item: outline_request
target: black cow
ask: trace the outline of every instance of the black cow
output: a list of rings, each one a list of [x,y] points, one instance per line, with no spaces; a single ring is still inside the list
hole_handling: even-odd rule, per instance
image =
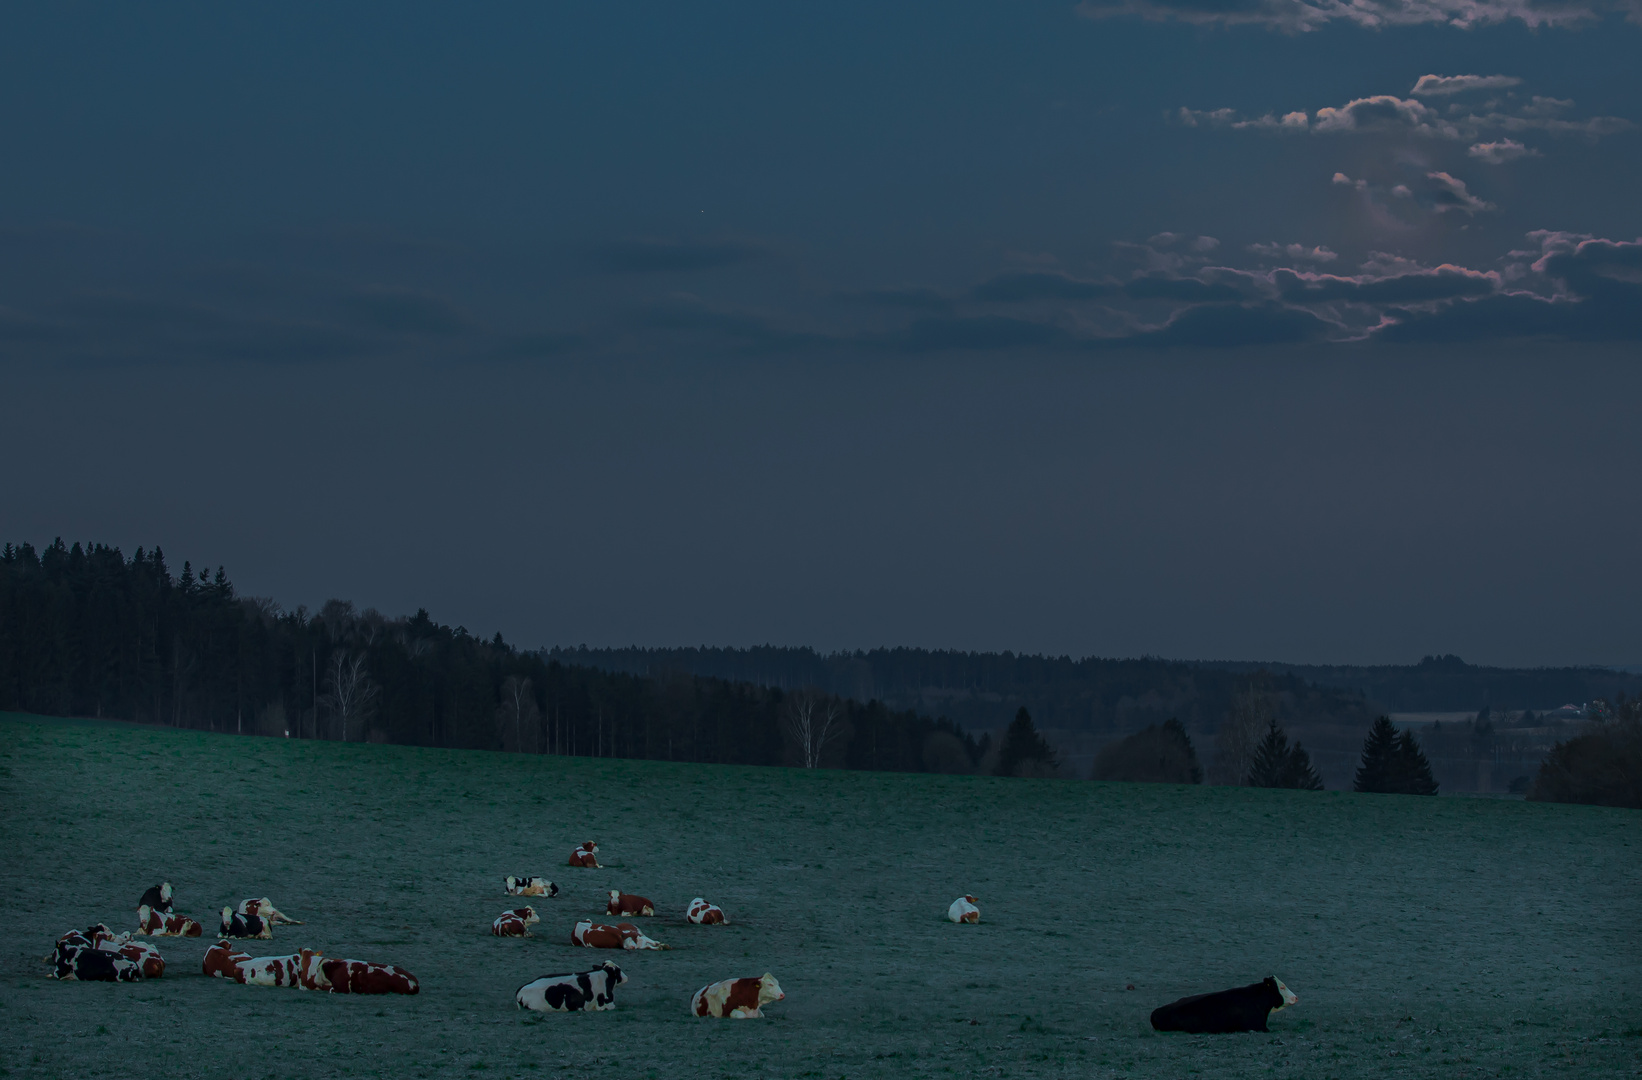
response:
[[[241,939],[247,938],[262,939],[269,939],[273,936],[270,922],[257,915],[239,913],[226,906],[221,910],[221,924],[219,937]]]
[[[1186,997],[1153,1010],[1150,1018],[1152,1027],[1158,1031],[1179,1031],[1191,1033],[1267,1032],[1267,1014],[1296,1003],[1298,998],[1279,980],[1269,975],[1263,982],[1217,992]]]
[[[163,882],[159,885],[149,887],[140,900],[138,907],[146,905],[152,910],[166,914],[172,914],[172,900],[173,892],[172,885],[168,882]]]
[[[593,1011],[614,1009],[614,987],[628,979],[614,962],[606,962],[598,968],[582,973],[544,976],[522,986],[516,993],[517,1008],[539,1011]]]

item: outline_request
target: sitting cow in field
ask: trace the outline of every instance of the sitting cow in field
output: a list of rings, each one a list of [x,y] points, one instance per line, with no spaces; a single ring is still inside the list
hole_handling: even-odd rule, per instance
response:
[[[492,932],[494,936],[511,937],[530,937],[529,926],[540,921],[533,908],[527,906],[504,912],[493,921]]]
[[[53,978],[91,981],[134,981],[139,978],[157,978],[163,976],[165,964],[158,949],[144,942],[135,941],[130,933],[116,934],[104,924],[96,924],[84,931],[73,930],[59,938],[52,954],[45,959],[53,968]],[[136,974],[132,975],[124,963],[113,965],[100,958],[82,959],[82,954],[99,951],[135,966]]]
[[[758,978],[743,978],[723,981],[706,986],[696,992],[691,1001],[692,1013],[698,1017],[742,1018],[762,1018],[761,1007],[771,1002],[784,999],[784,994],[773,975],[766,973]]]
[[[571,943],[592,948],[639,950],[664,950],[672,948],[649,938],[634,924],[624,922],[616,925],[598,924],[583,919],[574,926]]]
[[[614,962],[606,962],[598,968],[582,973],[543,976],[519,988],[516,994],[516,1007],[542,1012],[551,1011],[600,1011],[614,1009],[614,987],[628,979]]]
[[[1152,1011],[1150,1019],[1154,1030],[1199,1033],[1267,1032],[1268,1013],[1297,1003],[1297,997],[1277,978],[1269,976],[1262,982],[1228,990],[1186,997]]]
[[[372,994],[395,994],[416,995],[419,991],[419,983],[415,976],[399,966],[345,959],[327,960],[322,961],[323,976],[327,981],[327,988],[333,993]]]
[[[234,909],[236,913],[247,916],[256,916],[271,924],[303,925],[302,921],[291,919],[277,910],[267,897],[243,899]]]
[[[707,902],[704,898],[697,897],[691,901],[686,913],[686,918],[689,923],[703,925],[727,924],[727,919],[722,909]]]
[[[221,921],[219,937],[237,939],[272,939],[272,924],[258,915],[234,912],[231,908],[224,906],[221,912]]]
[[[980,911],[975,897],[966,895],[954,901],[949,907],[948,916],[949,920],[958,924],[977,924],[980,920]]]
[[[172,885],[168,882],[163,882],[159,885],[149,887],[142,896],[139,902],[139,907],[147,906],[153,910],[166,914],[171,913],[173,892]]]
[[[654,904],[646,898],[633,894],[626,894],[613,889],[609,893],[609,899],[607,903],[607,914],[613,916],[654,916]]]
[[[601,868],[597,858],[598,848],[596,842],[589,841],[580,845],[570,855],[568,865],[572,867],[591,868]]]
[[[510,895],[556,897],[559,892],[558,885],[539,876],[523,877],[507,876],[505,880],[506,893]]]
[[[155,936],[174,936],[197,937],[202,935],[201,924],[192,919],[179,915],[155,911],[146,905],[138,907],[138,917],[139,925],[137,933]]]

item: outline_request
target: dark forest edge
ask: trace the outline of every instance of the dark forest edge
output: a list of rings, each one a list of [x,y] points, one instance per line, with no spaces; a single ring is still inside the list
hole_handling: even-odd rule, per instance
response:
[[[1028,776],[1065,775],[1056,753],[1021,705],[1000,742],[975,738],[954,721],[874,696],[838,693],[840,677],[867,688],[905,683],[965,688],[975,699],[1002,702],[1062,681],[1061,701],[1124,702],[1149,689],[1160,704],[1190,705],[1217,743],[1211,781],[1308,789],[1321,786],[1300,743],[1289,747],[1279,719],[1308,712],[1355,720],[1372,706],[1361,691],[1319,690],[1290,671],[1249,675],[1156,659],[1125,661],[889,650],[823,657],[811,650],[525,650],[434,622],[425,610],[395,619],[333,599],[315,613],[237,595],[223,568],[171,573],[159,548],[130,557],[104,544],[66,546],[60,539],[38,552],[27,543],[0,549],[0,710],[127,720],[222,732],[519,752],[738,764]],[[1620,689],[1612,701],[1592,701],[1598,723],[1555,746],[1533,783],[1530,798],[1642,807],[1642,741],[1637,699]],[[1103,748],[1092,771],[1093,778],[1195,783],[1204,779],[1185,726],[1173,717]],[[1435,793],[1422,755],[1423,781],[1408,787],[1353,786],[1361,790]],[[1155,689],[1184,680],[1192,692],[1167,704]],[[731,668],[732,678],[700,671],[701,666]],[[1405,732],[1404,753],[1419,753]],[[1452,657],[1436,661],[1454,675]]]

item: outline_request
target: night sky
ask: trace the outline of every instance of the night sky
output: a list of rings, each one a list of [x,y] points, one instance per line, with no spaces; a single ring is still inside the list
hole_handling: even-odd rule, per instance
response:
[[[286,4],[256,12],[209,5],[13,5],[0,12],[0,539],[162,545],[173,563],[224,564],[242,592],[313,607],[336,595],[394,614],[416,610],[521,644],[905,645],[1123,656],[1382,663],[1447,652],[1499,664],[1642,663],[1642,5],[1631,3],[1228,0],[947,1],[885,4]]]

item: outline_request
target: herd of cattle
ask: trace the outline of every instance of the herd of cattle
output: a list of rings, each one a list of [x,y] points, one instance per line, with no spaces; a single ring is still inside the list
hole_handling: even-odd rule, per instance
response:
[[[267,897],[243,899],[237,907],[222,907],[218,942],[205,952],[202,973],[246,985],[277,986],[351,994],[417,994],[420,984],[410,972],[393,965],[327,957],[306,947],[290,955],[254,957],[233,948],[232,939],[270,940],[274,924],[303,925],[279,912]],[[64,934],[47,960],[55,978],[66,980],[129,982],[162,977],[166,965],[157,947],[137,936],[201,937],[202,923],[172,911],[173,888],[168,882],[148,889],[138,903],[138,930],[119,934],[102,924]],[[1155,1030],[1206,1033],[1266,1031],[1268,1014],[1296,1003],[1297,997],[1279,980],[1269,976],[1262,982],[1219,992],[1186,997],[1154,1010],[1149,1018]],[[516,990],[516,1007],[541,1012],[601,1011],[615,1008],[615,987],[628,981],[619,966],[609,961],[589,971],[541,976]],[[702,987],[691,998],[690,1009],[695,1017],[758,1018],[763,1006],[785,997],[773,974],[725,980]],[[650,938],[633,922],[599,923],[584,918],[574,924],[569,938],[574,945],[600,949],[665,950],[672,947]],[[506,910],[491,923],[493,936],[528,937],[540,918],[531,906]],[[648,898],[611,889],[605,911],[611,917],[655,917],[656,905]],[[506,895],[555,898],[560,886],[539,876],[507,876],[504,880]],[[686,922],[697,925],[725,925],[728,921],[722,909],[696,896],[685,909]],[[955,924],[979,924],[980,911],[976,897],[967,894],[952,901],[946,917]],[[570,867],[601,870],[596,842],[580,844],[568,858]]]

